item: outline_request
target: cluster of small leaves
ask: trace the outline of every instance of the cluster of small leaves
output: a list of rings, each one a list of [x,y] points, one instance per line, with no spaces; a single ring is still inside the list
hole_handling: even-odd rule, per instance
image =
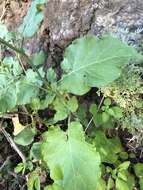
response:
[[[101,92],[103,93],[105,97],[110,97],[115,103],[121,107],[124,113],[124,117],[122,117],[121,122],[121,126],[124,128],[128,128],[133,134],[138,129],[139,133],[143,126],[143,108],[142,97],[141,99],[143,92],[143,84],[142,77],[143,71],[142,66],[134,63],[130,63],[132,64],[127,65],[123,70],[121,77],[110,85],[107,86],[103,88],[101,88]]]

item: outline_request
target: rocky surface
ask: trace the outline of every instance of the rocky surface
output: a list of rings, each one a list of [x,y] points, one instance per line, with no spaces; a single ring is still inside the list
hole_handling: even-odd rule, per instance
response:
[[[108,32],[114,32],[118,30],[118,28],[127,28],[129,29],[134,27],[137,28],[141,28],[143,25],[143,0],[49,0],[47,8],[45,10],[45,19],[42,28],[47,30],[50,38],[50,42],[56,44],[61,47],[64,47],[74,39],[85,34],[90,33],[98,35]]]

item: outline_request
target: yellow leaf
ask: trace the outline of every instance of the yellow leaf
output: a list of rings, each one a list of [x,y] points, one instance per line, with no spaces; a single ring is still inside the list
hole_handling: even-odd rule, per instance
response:
[[[26,127],[19,122],[19,118],[18,115],[16,115],[12,117],[13,127],[14,125],[14,130],[13,134],[16,136],[17,135],[23,130],[26,128]]]

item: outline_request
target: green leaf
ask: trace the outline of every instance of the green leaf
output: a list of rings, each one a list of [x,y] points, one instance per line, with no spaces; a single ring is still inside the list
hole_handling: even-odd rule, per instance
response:
[[[39,92],[39,88],[41,87],[42,83],[42,82],[39,78],[36,72],[35,73],[32,69],[28,69],[26,73],[26,76],[21,79],[17,85],[18,85],[17,94],[17,105],[24,105],[30,103],[30,101],[33,99],[31,98],[37,97]]]
[[[109,190],[113,189],[114,185],[114,180],[110,177],[109,177],[107,185],[107,190]]]
[[[110,98],[106,98],[104,101],[104,105],[107,106],[111,105],[111,99]]]
[[[98,108],[96,104],[91,104],[90,109],[89,110],[91,114],[92,112],[93,117],[93,121],[96,127],[97,126],[101,126],[99,125],[103,124],[102,114],[100,113],[98,113]]]
[[[116,106],[115,105],[112,109],[114,112],[114,116],[116,119],[120,119],[123,115],[123,111],[120,107]]]
[[[38,9],[37,8],[38,5],[46,3],[47,0],[33,0],[27,14],[24,18],[23,24],[18,28],[18,32],[20,32],[23,36],[24,37],[31,37],[36,33],[38,29],[40,24],[42,21],[44,17],[44,13]]]
[[[74,112],[76,111],[78,107],[78,103],[76,97],[73,97],[68,100],[67,100],[63,97],[57,97],[53,103],[54,107],[55,111],[56,109],[56,114],[54,116],[54,120],[57,121],[63,120],[67,118],[70,112]]]
[[[16,173],[20,173],[25,167],[23,163],[19,163],[15,168],[14,170]]]
[[[26,146],[32,143],[34,139],[35,133],[32,129],[27,128],[25,129],[16,136],[15,135],[14,141],[18,144],[24,146]]]
[[[101,178],[100,177],[97,188],[96,190],[106,190],[106,182]]]
[[[5,58],[0,66],[0,101],[0,112],[4,112],[12,110],[16,105],[17,101],[17,81],[19,78],[19,73],[20,75],[22,71],[18,61],[15,59],[11,57],[5,57]]]
[[[127,179],[128,175],[127,177],[128,171],[127,170],[123,170],[118,172],[118,177],[123,180],[126,181],[127,181]]]
[[[87,105],[81,104],[79,104],[79,107],[77,112],[77,116],[79,120],[84,127],[87,127],[88,123],[87,116]]]
[[[117,154],[122,151],[122,147],[119,139],[117,138],[108,139],[103,132],[99,131],[96,131],[96,136],[93,140],[93,143],[97,149],[97,150],[100,154],[102,162],[105,162],[113,164],[113,163],[115,164],[118,158]]]
[[[130,164],[130,161],[126,161],[124,162],[118,166],[118,170],[120,171],[127,170]]]
[[[40,51],[40,52],[33,55],[32,57],[32,61],[34,65],[40,65],[44,63],[46,58],[46,54],[42,51]]]
[[[133,190],[135,185],[135,181],[134,177],[130,175],[126,170],[126,172],[124,171],[125,172],[121,177],[123,178],[117,177],[116,182],[116,189],[119,190]],[[125,180],[122,179],[125,178]]]
[[[137,53],[134,48],[130,47],[119,40],[113,37],[109,36],[105,36],[101,39],[99,39],[94,36],[86,36],[81,38],[74,41],[66,50],[62,64],[62,68],[64,73],[60,81],[61,88],[71,93],[78,95],[82,95],[89,91],[91,87],[102,87],[107,85],[112,82],[120,76],[122,67],[126,65],[131,59],[138,59],[143,57]]]
[[[134,165],[134,170],[137,177],[143,177],[143,164],[142,163],[138,163]]]
[[[116,186],[117,190],[132,190],[130,189],[129,188],[129,187],[127,183],[128,182],[126,182],[123,180],[119,178],[117,178],[116,181]]]
[[[53,103],[54,107],[54,108],[56,111],[56,112],[54,116],[54,120],[57,122],[58,121],[63,120],[67,118],[69,112],[67,107],[66,106],[65,100],[61,97],[60,99],[58,98],[57,97]]]
[[[36,190],[40,190],[40,177],[38,171],[34,170],[36,171],[31,172],[29,176],[28,177],[27,185],[28,189],[28,190],[32,190],[35,189]]]
[[[5,57],[3,60],[4,65],[10,69],[12,74],[15,76],[17,76],[21,74],[22,74],[23,71],[21,66],[19,62],[16,58],[12,57]]]
[[[127,160],[129,156],[127,152],[120,152],[120,154],[119,155],[122,160]]]
[[[0,102],[0,112],[4,112],[3,113],[7,111],[9,111],[15,107],[16,105],[17,97],[15,91],[15,86],[13,86],[15,85],[11,86],[6,90],[2,89],[4,90],[0,92],[0,97],[1,95]]]
[[[94,115],[98,112],[98,108],[96,104],[91,104],[90,109],[89,108],[90,114],[91,112],[93,116]]]
[[[102,115],[102,119],[103,123],[109,122],[107,121],[110,119],[110,115],[106,112],[103,112]]]
[[[54,185],[60,186],[60,189],[67,190],[91,190],[96,189],[98,181],[100,177],[100,170],[99,166],[100,162],[100,158],[99,155],[93,147],[85,141],[84,133],[81,125],[77,122],[72,122],[69,126],[66,132],[63,131],[58,128],[54,128],[47,132],[43,136],[44,141],[42,148],[42,153],[44,161],[46,162],[50,170],[50,176],[54,181]]]
[[[46,190],[61,190],[59,186],[55,184],[47,186],[43,189]]]
[[[51,68],[50,67],[47,71],[46,75],[48,82],[52,83],[57,81],[55,80],[57,79],[55,71]]]
[[[33,97],[30,102],[30,107],[35,111],[42,110],[46,108],[48,108],[49,105],[54,101],[55,95],[54,93],[49,91],[44,99],[43,98],[41,99],[38,97]]]
[[[30,157],[35,159],[38,160],[42,160],[41,147],[42,143],[38,142],[36,143],[34,143],[30,151]]]
[[[142,176],[139,180],[140,190],[143,190],[143,178]]]
[[[76,112],[76,111],[78,108],[78,102],[76,97],[74,96],[72,97],[71,97],[67,103],[67,105],[70,111],[72,112]]]

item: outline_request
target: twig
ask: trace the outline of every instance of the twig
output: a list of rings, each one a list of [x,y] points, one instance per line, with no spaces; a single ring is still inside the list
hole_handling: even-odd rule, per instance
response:
[[[97,113],[98,113],[103,102],[105,97],[103,96],[98,107]],[[92,117],[89,122],[85,130],[85,134],[87,130],[92,122],[94,117],[92,115]]]
[[[12,156],[8,156],[7,158],[0,167],[0,171],[3,169]]]
[[[3,119],[0,124],[0,132],[2,132],[4,136],[5,136],[7,140],[10,144],[11,146],[17,153],[21,158],[23,163],[27,162],[26,161],[26,159],[24,155],[19,148],[15,143],[11,137],[10,134],[9,135],[3,127],[2,128],[3,121]]]

